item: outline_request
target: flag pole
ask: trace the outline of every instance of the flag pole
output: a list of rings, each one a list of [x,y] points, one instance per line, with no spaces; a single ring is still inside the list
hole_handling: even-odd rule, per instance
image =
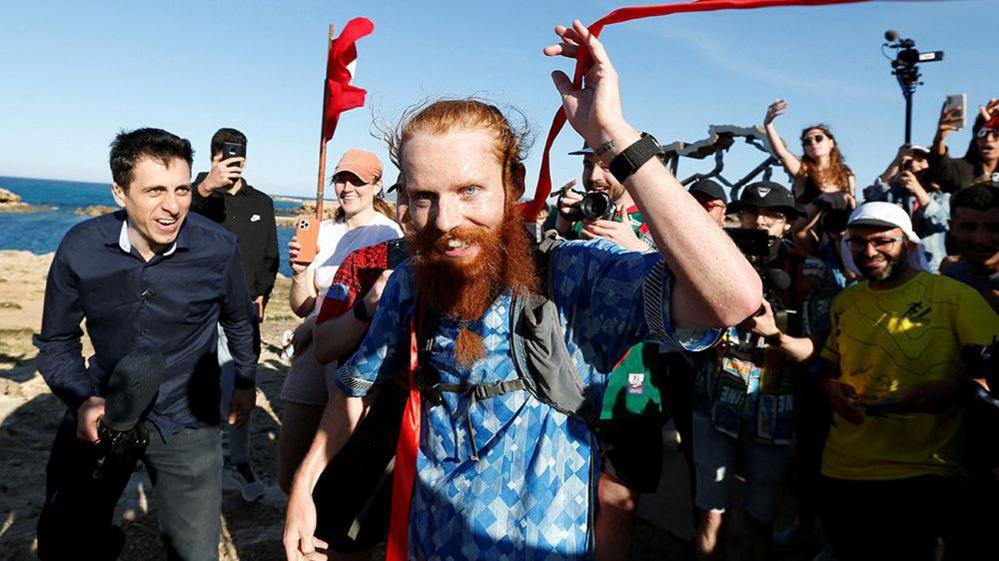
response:
[[[325,180],[326,158],[326,151],[327,143],[325,137],[325,124],[327,100],[327,86],[325,78],[323,84],[323,116],[320,134],[321,139],[316,201],[316,216],[317,220],[321,221],[323,217],[323,211]],[[334,24],[329,24],[329,37],[325,52],[328,54],[335,38],[334,31]]]

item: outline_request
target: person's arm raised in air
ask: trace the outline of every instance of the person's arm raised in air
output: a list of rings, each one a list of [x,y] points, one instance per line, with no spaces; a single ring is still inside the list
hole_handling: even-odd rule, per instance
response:
[[[764,128],[773,151],[774,156],[778,159],[787,172],[793,177],[797,177],[801,167],[801,162],[795,155],[788,150],[778,133],[773,122],[778,116],[786,112],[788,105],[788,101],[781,99],[777,99],[774,103],[769,106],[765,115],[764,122]]]
[[[659,158],[651,158],[623,182],[641,211],[675,281],[671,296],[672,325],[676,328],[722,327],[737,324],[758,310],[763,297],[760,278],[732,241],[668,171]],[[551,75],[560,94],[568,121],[590,146],[610,146],[601,156],[608,165],[616,156],[641,138],[639,132],[627,122],[623,116],[617,74],[602,44],[577,19],[571,28],[555,27],[561,43],[544,48],[545,55],[574,58],[580,47],[588,49],[594,64],[586,74],[582,90],[574,88],[569,77],[559,70]]]

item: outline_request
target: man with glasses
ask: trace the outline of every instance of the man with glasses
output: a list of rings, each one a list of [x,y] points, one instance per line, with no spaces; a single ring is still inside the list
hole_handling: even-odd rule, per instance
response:
[[[928,273],[921,244],[904,209],[890,203],[869,202],[852,213],[843,245],[844,261],[865,280],[844,290],[832,303],[830,333],[822,352],[822,383],[835,412],[822,459],[822,519],[825,532],[839,560],[868,559],[933,560],[937,540],[962,470],[959,460],[963,413],[975,392],[974,380],[984,373],[967,371],[961,352],[967,345],[988,344],[999,331],[999,319],[977,291],[956,280]]]
[[[802,365],[820,348],[828,328],[828,308],[838,286],[831,270],[820,260],[800,254],[785,239],[793,220],[802,215],[790,191],[776,183],[765,181],[748,185],[729,209],[740,214],[742,229],[766,231],[768,254],[752,257],[763,280],[765,301],[757,314],[725,332],[719,345],[702,355],[693,389],[693,454],[696,467],[696,507],[700,511],[697,532],[697,553],[704,558],[724,558],[724,514],[730,505],[736,466],[740,465],[746,484],[744,497],[749,559],[773,559],[772,534],[776,502],[783,476],[792,463],[793,415],[798,395],[805,396],[796,378],[805,379],[807,373]],[[802,458],[817,457],[817,450],[810,454],[805,449]]]

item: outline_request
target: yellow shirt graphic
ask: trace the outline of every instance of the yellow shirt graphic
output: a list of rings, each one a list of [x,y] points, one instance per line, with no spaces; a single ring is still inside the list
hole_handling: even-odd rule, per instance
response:
[[[973,288],[953,279],[921,272],[901,286],[886,290],[871,290],[866,281],[848,288],[834,299],[831,310],[831,330],[821,357],[839,366],[841,381],[854,386],[863,406],[898,400],[908,388],[924,382],[961,378],[968,375],[961,357],[961,348],[971,344],[988,344],[999,331],[999,317]],[[961,470],[957,462],[961,444],[962,411],[955,410],[941,415],[901,414],[868,415],[860,425],[853,425],[836,414],[824,451],[821,473],[829,477],[863,480],[896,479],[933,474],[949,476],[959,474]]]

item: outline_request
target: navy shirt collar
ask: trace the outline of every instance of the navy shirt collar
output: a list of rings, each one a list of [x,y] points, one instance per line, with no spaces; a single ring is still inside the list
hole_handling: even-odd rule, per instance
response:
[[[113,213],[115,220],[109,223],[109,227],[105,228],[103,234],[105,245],[110,246],[116,246],[126,253],[131,253],[132,247],[131,241],[128,237],[127,214],[124,210],[120,210]],[[161,256],[166,257],[172,255],[177,249],[186,250],[190,248],[189,221],[186,216],[184,222],[173,245]]]

